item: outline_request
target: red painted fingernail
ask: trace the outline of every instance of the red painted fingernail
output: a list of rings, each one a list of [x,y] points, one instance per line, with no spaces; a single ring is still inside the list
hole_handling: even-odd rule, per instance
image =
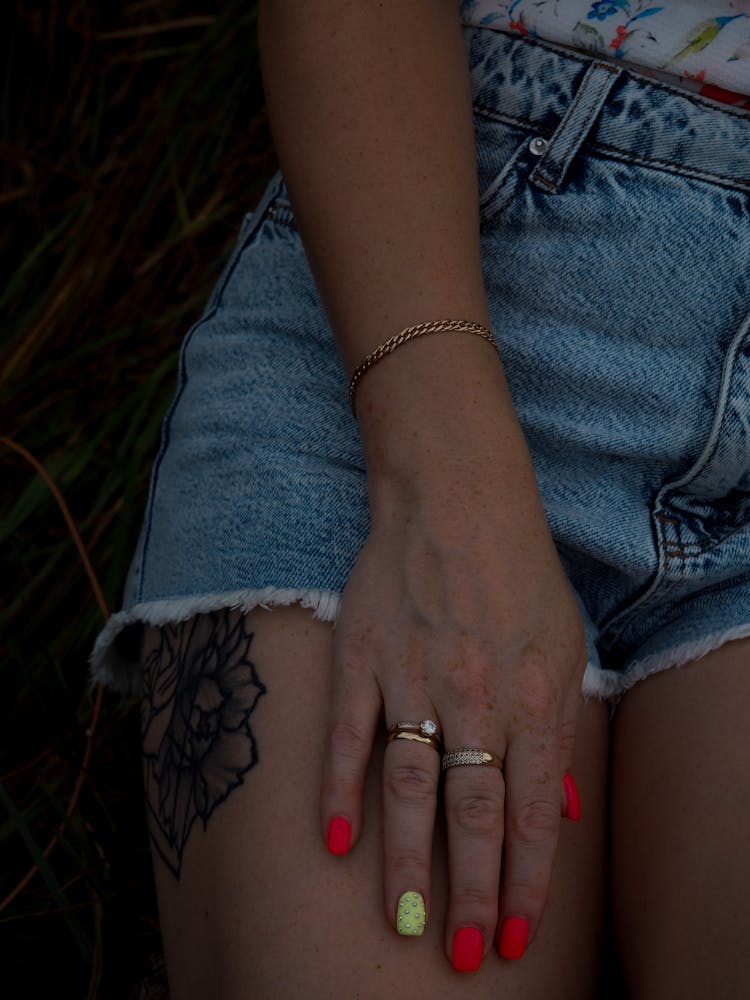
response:
[[[330,853],[336,855],[344,855],[348,853],[350,845],[352,829],[349,820],[342,816],[334,816],[331,820],[329,824],[327,836],[327,848]]]
[[[484,948],[484,941],[482,933],[476,927],[466,926],[458,929],[454,935],[452,947],[452,963],[455,970],[462,971],[477,971],[480,967],[482,960]]]
[[[527,920],[521,917],[509,917],[504,920],[502,927],[498,952],[502,958],[511,959],[520,959],[523,955],[527,945],[529,933],[529,924]]]
[[[566,773],[563,778],[562,784],[566,800],[566,816],[569,820],[576,821],[580,819],[581,810],[579,793],[575,781],[570,773]]]

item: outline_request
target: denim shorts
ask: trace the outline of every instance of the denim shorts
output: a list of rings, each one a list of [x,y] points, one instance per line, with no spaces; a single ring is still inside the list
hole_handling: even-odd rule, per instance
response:
[[[587,626],[589,657],[582,693],[614,700],[641,678],[703,655],[730,639],[750,636],[750,115],[650,79],[593,56],[485,28],[463,27],[473,95],[483,271],[492,322],[514,402],[530,448],[549,525]],[[203,611],[299,603],[323,620],[335,622],[342,590],[370,527],[365,472],[358,428],[348,406],[347,379],[305,255],[283,176],[279,170],[242,226],[238,241],[202,316],[183,340],[176,393],[164,422],[143,525],[125,586],[122,608],[105,624],[92,653],[92,681],[135,694],[140,668],[122,638],[145,624],[176,623]]]

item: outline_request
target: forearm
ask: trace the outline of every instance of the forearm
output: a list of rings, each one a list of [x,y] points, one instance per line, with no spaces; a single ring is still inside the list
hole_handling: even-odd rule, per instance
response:
[[[301,7],[297,0],[266,0],[260,6],[259,35],[264,84],[274,141],[312,267],[348,371],[372,349],[401,327],[446,315],[486,321],[486,306],[480,270],[476,173],[468,71],[455,0],[385,0],[377,4],[356,0],[314,0]]]
[[[302,7],[294,0],[262,0],[259,21],[261,63],[274,142],[310,265],[348,373],[374,348],[405,326],[437,318],[460,318],[490,325],[481,269],[477,180],[469,75],[456,0],[383,0],[379,3],[313,0]],[[409,460],[417,462],[426,440],[476,422],[487,428],[495,420],[506,420],[512,411],[497,355],[485,341],[468,333],[433,334],[399,348],[364,376],[358,398],[358,415],[370,467],[405,442],[404,425],[410,427]]]

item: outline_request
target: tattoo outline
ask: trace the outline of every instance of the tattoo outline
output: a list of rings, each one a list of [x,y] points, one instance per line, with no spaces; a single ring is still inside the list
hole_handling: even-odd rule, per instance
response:
[[[177,881],[192,828],[200,818],[206,831],[210,817],[259,761],[257,742],[249,720],[266,689],[249,655],[254,633],[247,630],[245,615],[228,608],[194,617],[186,622],[160,627],[158,643],[144,655],[142,666],[141,730],[144,770],[144,789],[151,842]]]

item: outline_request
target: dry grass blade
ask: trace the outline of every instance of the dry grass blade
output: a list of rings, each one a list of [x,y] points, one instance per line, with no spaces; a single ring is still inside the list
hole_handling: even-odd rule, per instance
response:
[[[14,450],[28,461],[37,471],[53,494],[62,514],[84,567],[104,620],[108,617],[109,613],[102,591],[77,527],[57,486],[41,464],[24,448],[8,438],[0,437],[0,443]],[[84,783],[91,756],[94,736],[101,708],[103,690],[98,688],[89,724],[86,733],[86,744],[84,756],[66,812],[66,819],[70,817],[75,809]],[[34,865],[0,903],[0,914],[20,894],[39,870],[38,865]],[[63,820],[43,852],[43,858],[48,859],[65,827]]]
[[[141,25],[131,28],[125,28],[101,33],[96,37],[100,41],[118,40],[140,38],[153,35],[160,35],[172,31],[198,27],[206,27],[214,21],[213,17],[196,16],[178,20],[159,23],[152,25]]]

